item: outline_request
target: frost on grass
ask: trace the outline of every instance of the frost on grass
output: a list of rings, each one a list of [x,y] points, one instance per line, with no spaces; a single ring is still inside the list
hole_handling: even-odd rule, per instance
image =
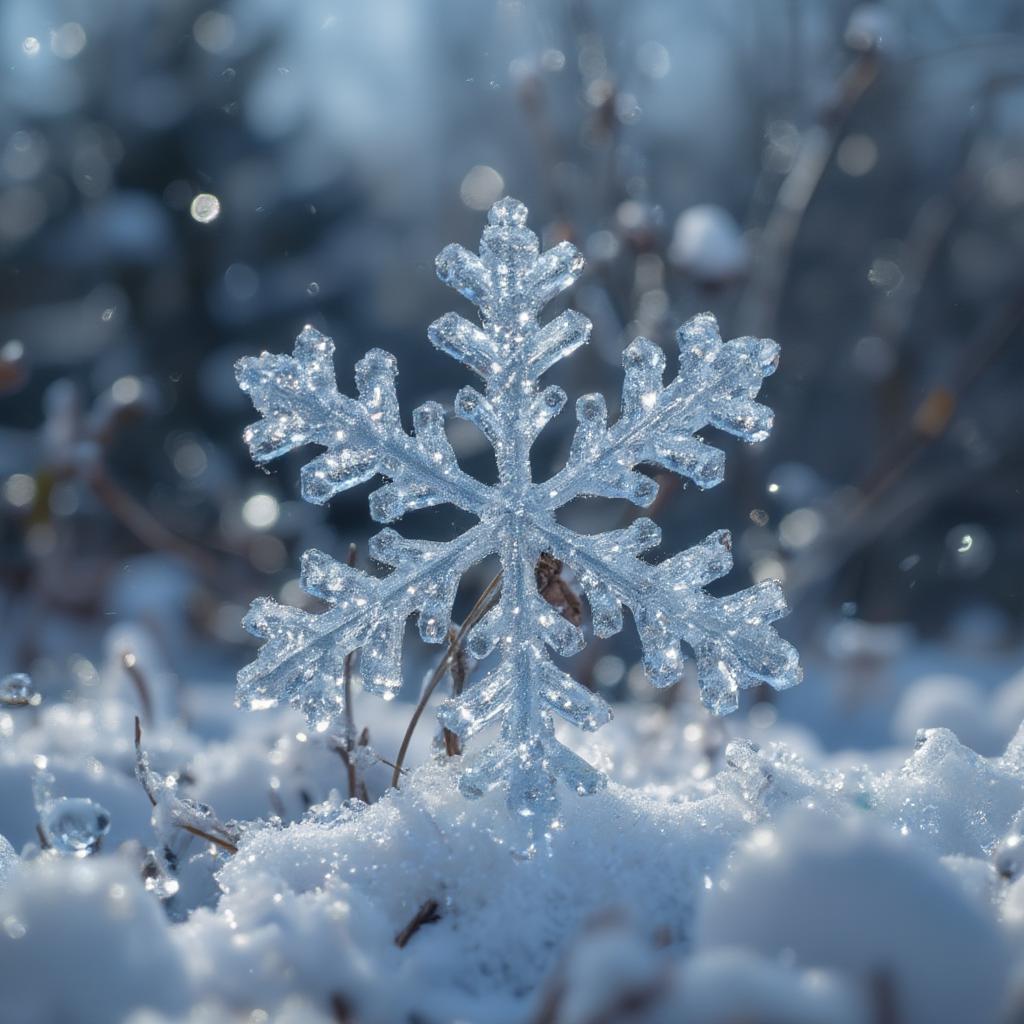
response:
[[[302,559],[302,587],[331,606],[320,615],[258,599],[244,622],[264,642],[256,661],[239,673],[239,696],[244,707],[261,708],[287,702],[300,707],[319,731],[341,728],[344,660],[358,649],[363,688],[389,699],[401,686],[401,646],[406,618],[416,613],[422,639],[437,644],[447,639],[457,589],[463,573],[490,555],[501,562],[501,598],[466,637],[469,651],[477,660],[495,654],[492,670],[438,712],[443,725],[464,740],[494,724],[499,736],[471,760],[461,777],[460,790],[472,798],[501,785],[511,811],[529,820],[535,835],[556,820],[558,779],[581,794],[601,789],[605,777],[554,738],[554,715],[592,732],[612,716],[605,702],[558,667],[550,655],[572,655],[585,645],[581,630],[556,613],[537,590],[536,567],[545,554],[571,567],[589,601],[594,634],[606,638],[623,628],[623,606],[630,609],[642,641],[646,673],[654,686],[670,686],[682,673],[684,643],[696,660],[702,701],[719,715],[737,708],[739,688],[766,683],[781,690],[801,679],[796,651],[770,627],[786,611],[780,585],[771,580],[724,598],[710,596],[702,589],[731,569],[730,537],[724,530],[657,564],[641,557],[660,542],[659,528],[643,517],[625,529],[594,535],[578,534],[556,520],[556,511],[584,495],[623,499],[643,508],[653,502],[658,484],[637,467],[661,467],[708,489],[723,480],[724,455],[698,435],[710,426],[755,443],[768,436],[772,412],[755,401],[763,378],[775,370],[779,347],[769,339],[743,338],[723,343],[714,317],[703,313],[679,328],[679,373],[665,385],[665,356],[658,346],[640,337],[625,350],[621,412],[611,425],[603,396],[587,394],[576,403],[577,427],[566,465],[548,480],[534,481],[529,458],[533,442],[567,400],[562,388],[541,385],[542,374],[588,341],[590,322],[572,309],[543,324],[543,306],[574,282],[584,266],[580,254],[566,241],[541,254],[522,204],[506,198],[491,208],[478,255],[451,244],[436,259],[439,277],[479,307],[480,324],[450,312],[429,327],[430,342],[481,377],[483,388],[465,387],[454,398],[454,414],[477,425],[495,450],[499,481],[489,486],[463,473],[445,434],[445,409],[431,401],[414,410],[412,436],[403,427],[395,389],[396,361],[389,353],[372,350],[356,365],[356,399],[337,390],[331,340],[309,326],[299,336],[293,356],[265,354],[238,362],[238,380],[263,417],[245,435],[258,464],[308,444],[325,449],[302,469],[302,495],[316,504],[378,475],[388,481],[370,496],[370,515],[385,524],[421,508],[449,503],[477,517],[478,524],[448,542],[408,540],[389,527],[371,541],[371,555],[393,571],[379,579],[312,549]]]

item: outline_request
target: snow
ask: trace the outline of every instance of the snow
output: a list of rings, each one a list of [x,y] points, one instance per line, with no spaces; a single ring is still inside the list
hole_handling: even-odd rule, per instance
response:
[[[116,857],[83,859],[44,859],[22,865],[14,880],[0,891],[0,981],[4,1018],[11,1021],[75,1021],[84,1024],[105,1024],[123,1019],[133,1009],[150,1006],[172,1014],[183,1011],[189,1004],[189,982],[171,938],[171,928],[156,901],[145,890],[129,864]]]
[[[703,905],[697,932],[700,948],[741,947],[771,957],[781,948],[798,962],[809,967],[839,968],[863,984],[870,1002],[884,1000],[896,1020],[922,1024],[943,1020],[993,1020],[1001,1006],[1009,961],[1006,939],[991,916],[983,913],[946,872],[914,845],[852,813],[838,817],[794,807],[773,828],[755,830]]]
[[[669,249],[669,256],[673,263],[704,283],[721,283],[736,279],[744,274],[750,261],[750,246],[731,214],[721,207],[713,204],[698,204],[683,211],[676,221]]]
[[[597,734],[564,727],[559,739],[607,773],[609,785],[587,799],[566,799],[552,840],[531,860],[515,855],[520,835],[497,790],[467,802],[459,792],[459,759],[433,755],[421,736],[397,791],[388,789],[389,766],[376,764],[367,775],[372,803],[347,801],[343,767],[336,753],[291,709],[252,715],[229,709],[225,691],[175,684],[190,725],[174,715],[142,733],[141,744],[155,770],[158,806],[152,807],[134,773],[134,694],[115,657],[65,702],[9,709],[0,756],[0,830],[15,842],[0,853],[0,983],[15,1019],[131,1020],[135,1024],[196,1024],[235,1019],[336,1020],[339,1006],[360,1022],[459,1021],[518,1024],[537,1019],[588,1024],[610,1008],[631,1007],[637,1021],[729,1024],[756,1014],[758,1022],[876,1024],[880,1001],[897,1006],[901,1021],[995,1023],[1024,980],[1024,841],[1024,733],[991,758],[970,750],[948,729],[930,728],[899,747],[827,753],[806,728],[756,711],[718,720],[694,703],[618,705],[615,720]],[[91,799],[110,812],[110,829],[98,851],[84,857],[39,850],[32,790],[41,756],[53,773],[52,798]],[[356,710],[381,750],[395,749],[408,708],[363,699]],[[236,853],[178,828],[184,807],[201,827],[234,836]],[[428,901],[436,901],[436,917],[408,930]],[[1012,677],[995,694],[1020,686]]]
[[[943,727],[952,730],[962,742],[981,753],[996,754],[1005,744],[1005,737],[1002,745],[990,719],[991,711],[986,702],[981,687],[972,680],[961,676],[949,675],[925,675],[913,683],[904,694],[894,714],[893,721],[894,738],[911,743],[920,729],[935,727]]]

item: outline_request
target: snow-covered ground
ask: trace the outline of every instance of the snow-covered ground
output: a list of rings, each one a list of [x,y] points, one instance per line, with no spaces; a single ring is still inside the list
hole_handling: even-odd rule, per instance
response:
[[[498,792],[470,802],[458,792],[455,760],[431,751],[431,725],[422,724],[398,790],[388,789],[392,758],[408,721],[409,705],[360,699],[356,716],[371,738],[356,757],[371,803],[348,800],[346,770],[337,752],[290,710],[248,715],[232,708],[230,688],[178,685],[142,632],[122,628],[111,633],[106,664],[68,700],[6,706],[0,715],[0,989],[10,1021],[280,1021],[655,1022],[984,1022],[1013,1020],[1024,1000],[1024,740],[1008,719],[1024,698],[1024,676],[1012,677],[978,701],[987,717],[981,744],[1010,741],[996,756],[980,756],[942,727],[905,737],[909,728],[934,723],[980,729],[980,711],[966,713],[960,683],[924,676],[901,687],[891,744],[827,752],[807,727],[761,703],[716,720],[691,702],[618,705],[612,722],[597,734],[560,737],[610,776],[609,787],[590,797],[563,794],[561,819],[545,848],[528,860],[517,854],[519,835]],[[142,712],[143,767],[136,777],[135,718]],[[812,668],[803,691],[838,685]],[[139,652],[129,670],[122,657],[127,644]]]

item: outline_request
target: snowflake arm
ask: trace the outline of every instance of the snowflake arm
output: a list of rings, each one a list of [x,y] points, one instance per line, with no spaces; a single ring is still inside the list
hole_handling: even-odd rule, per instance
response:
[[[480,523],[456,540],[444,543],[406,540],[392,530],[384,530],[371,540],[371,556],[394,567],[390,575],[379,579],[314,549],[303,555],[301,582],[304,591],[332,605],[328,612],[312,613],[262,598],[254,602],[244,621],[245,628],[264,640],[256,660],[238,673],[240,705],[257,710],[288,702],[303,710],[313,726],[330,727],[340,721],[344,710],[343,685],[344,661],[349,654],[361,649],[360,672],[364,689],[390,700],[401,687],[401,650],[406,618],[418,611],[420,635],[427,641],[437,643],[447,637],[456,590],[462,573],[493,550],[493,543]]]
[[[356,365],[357,400],[338,393],[333,366],[334,346],[332,340],[308,325],[298,336],[293,356],[266,353],[241,359],[236,366],[237,380],[264,418],[246,429],[245,436],[255,462],[264,464],[298,448],[314,443],[327,450],[302,468],[302,497],[320,505],[339,493],[381,474],[392,481],[370,496],[371,515],[377,522],[392,522],[411,510],[449,502],[477,514],[489,503],[489,488],[461,472],[445,435],[443,409],[431,401],[414,411],[415,436],[410,437],[402,427],[395,387],[397,369],[393,355],[373,349]]]
[[[267,354],[238,361],[237,379],[264,417],[245,432],[255,461],[263,464],[310,443],[327,449],[301,469],[303,497],[317,504],[380,473],[391,481],[370,495],[371,516],[379,522],[390,522],[411,510],[449,502],[477,515],[490,504],[489,488],[461,472],[444,431],[444,413],[439,404],[428,402],[413,411],[414,437],[403,430],[395,389],[395,358],[375,349],[356,364],[357,400],[339,393],[334,379],[333,342],[310,326],[301,331],[292,356]],[[400,652],[406,617],[418,611],[421,636],[432,643],[445,638],[460,574],[489,553],[485,531],[477,527],[448,544],[406,541],[388,529],[372,540],[371,554],[395,570],[382,580],[342,564],[315,550],[303,556],[302,588],[333,606],[319,615],[264,599],[254,602],[243,624],[264,642],[256,660],[239,673],[239,699],[244,707],[266,708],[286,701],[302,708],[313,724],[333,724],[342,713],[344,661],[354,650],[363,651],[360,664],[364,688],[389,698],[400,687]]]
[[[621,605],[631,608],[643,646],[646,673],[653,684],[662,688],[677,682],[684,664],[678,641],[682,640],[695,655],[702,702],[716,714],[727,714],[738,707],[738,689],[765,684],[781,690],[797,684],[802,676],[796,650],[770,627],[788,611],[779,581],[768,580],[722,599],[705,593],[703,587],[727,574],[732,569],[731,540],[728,531],[716,531],[699,544],[653,566],[636,556],[660,543],[660,531],[652,521],[638,518],[628,529],[590,536],[578,535],[556,523],[543,531],[543,543],[557,557],[572,565],[592,607],[595,633],[610,636],[622,627]]]
[[[694,435],[710,425],[752,442],[765,440],[772,426],[772,411],[754,400],[763,379],[777,368],[779,347],[769,339],[744,338],[722,343],[715,318],[706,312],[693,318],[676,332],[680,354],[679,375],[666,387],[662,383],[666,359],[660,347],[640,337],[624,351],[625,376],[620,417],[612,427],[607,426],[607,408],[601,394],[585,395],[577,403],[578,425],[566,466],[541,487],[545,507],[555,510],[582,494],[625,499],[643,507],[651,503],[657,492],[657,483],[633,470],[640,464],[653,464],[689,478],[702,488],[713,487],[723,479],[725,454]]]

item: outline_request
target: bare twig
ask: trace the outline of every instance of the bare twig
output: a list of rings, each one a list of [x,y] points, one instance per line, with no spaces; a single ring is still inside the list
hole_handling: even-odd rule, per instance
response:
[[[148,509],[120,487],[101,464],[97,464],[88,476],[88,482],[96,496],[114,517],[120,522],[146,547],[159,551],[167,551],[181,556],[194,565],[206,579],[216,582],[222,579],[223,573],[219,562],[206,550],[178,536],[162,524]]]
[[[135,687],[138,694],[143,717],[149,726],[153,721],[153,706],[151,692],[144,675],[138,665],[138,659],[134,652],[126,650],[121,653],[121,661],[122,665]]]
[[[791,262],[793,249],[807,210],[818,188],[846,122],[854,108],[875,80],[879,69],[879,56],[873,49],[858,55],[840,78],[837,99],[820,116],[819,123],[805,132],[796,161],[779,188],[775,204],[762,231],[748,287],[741,300],[737,318],[741,331],[770,334]]]
[[[238,852],[238,848],[235,843],[226,838],[217,836],[190,824],[179,822],[176,826],[187,832],[198,837],[206,840],[222,848],[233,855]]]
[[[458,633],[453,627],[449,632],[449,672],[452,679],[452,690],[453,696],[459,696],[463,692],[468,673],[468,665],[464,650],[458,640]],[[443,733],[447,756],[457,756],[462,754],[461,741],[457,735],[445,727]]]
[[[359,785],[355,762],[352,756],[356,738],[356,730],[352,698],[352,672],[353,652],[349,651],[344,660],[343,671],[343,692],[345,727],[345,734],[343,738],[344,747],[338,749],[346,769],[349,797],[354,798],[358,795]],[[354,567],[357,559],[357,546],[353,542],[349,548],[347,563],[349,567]]]
[[[330,1006],[333,1019],[339,1024],[352,1024],[354,1019],[351,1007],[347,999],[339,992],[333,992],[330,996]]]
[[[214,822],[219,834],[215,834],[188,822],[175,820],[175,826],[190,834],[208,841],[222,848],[232,854],[237,853],[238,849],[236,844],[219,822]],[[134,718],[134,740],[137,767],[143,765],[144,757],[141,746],[142,732],[141,722],[138,716]],[[137,768],[136,774],[151,804],[155,807],[157,803],[156,796],[151,790],[143,771]],[[175,806],[186,806],[180,802]]]
[[[427,899],[419,908],[416,913],[406,926],[396,935],[394,940],[397,948],[404,948],[416,932],[424,925],[437,922],[440,918],[438,901],[434,899]]]
[[[455,644],[450,644],[445,654],[435,669],[423,690],[405,733],[395,763],[391,782],[393,788],[398,788],[402,767],[415,729],[429,700],[440,681],[448,670],[454,650],[460,648],[468,632],[490,609],[497,599],[496,592],[500,589],[501,573],[499,572],[485,588],[464,621],[457,634]]]

